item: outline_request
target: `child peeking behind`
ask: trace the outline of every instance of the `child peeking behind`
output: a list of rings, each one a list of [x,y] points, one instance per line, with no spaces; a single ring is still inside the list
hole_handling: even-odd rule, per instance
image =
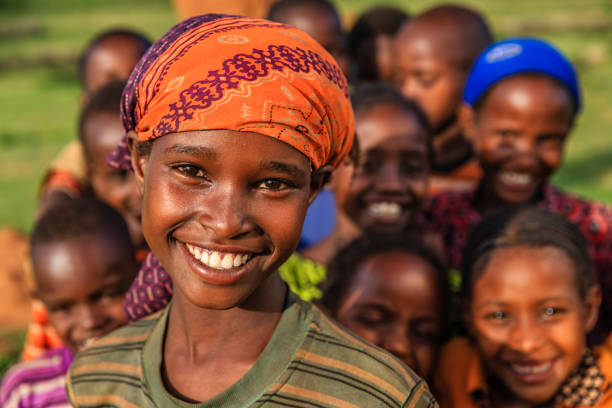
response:
[[[400,359],[426,380],[431,379],[444,336],[447,304],[449,298],[445,267],[438,257],[414,235],[379,235],[373,234],[361,237],[342,249],[330,263],[328,280],[323,285],[324,291],[320,304],[332,317],[361,337],[390,352]]]
[[[31,238],[31,253],[36,286],[34,296],[42,301],[48,311],[49,322],[61,338],[64,346],[50,351],[35,360],[18,364],[7,373],[3,381],[0,396],[0,405],[6,408],[18,407],[68,406],[65,388],[65,376],[76,352],[82,349],[94,340],[125,324],[125,315],[122,307],[124,295],[137,270],[137,265],[127,226],[121,216],[105,204],[89,199],[75,199],[50,208],[35,225]]]
[[[470,337],[452,340],[443,350],[435,383],[442,407],[465,408],[488,407],[612,407],[612,339],[608,339],[605,345],[591,349],[587,347],[587,333],[595,324],[601,299],[601,289],[595,282],[587,242],[575,225],[559,215],[533,207],[504,210],[485,219],[473,231],[465,249],[463,295],[464,316]]]
[[[468,192],[441,194],[432,198],[428,210],[431,227],[442,234],[449,261],[454,268],[461,265],[461,251],[471,228],[485,215],[506,207],[524,204],[533,204],[559,214],[579,226],[590,245],[594,258],[596,281],[602,285],[604,295],[612,291],[612,212],[608,207],[575,197],[552,186],[548,181],[561,164],[566,141],[573,126],[575,118],[582,106],[577,77],[571,64],[559,51],[544,41],[533,38],[516,38],[502,41],[491,46],[478,59],[471,71],[464,93],[464,104],[460,112],[460,121],[463,131],[473,143],[475,154],[483,170],[483,178],[476,189]],[[604,296],[600,319],[591,341],[602,341],[612,327],[612,303],[608,296]]]
[[[180,407],[189,406],[240,407],[285,405],[382,407],[387,405],[429,407],[435,405],[425,383],[399,361],[334,324],[316,308],[292,295],[277,273],[277,269],[296,249],[305,212],[333,168],[343,161],[352,146],[353,116],[345,78],[329,53],[298,29],[264,20],[206,14],[179,23],[150,48],[132,74],[123,95],[122,113],[132,157],[120,148],[115,157],[124,166],[129,158],[143,195],[142,220],[144,233],[153,254],[149,262],[161,264],[175,282],[172,302],[164,310],[101,339],[76,358],[69,373],[68,396],[74,406],[97,406]]]

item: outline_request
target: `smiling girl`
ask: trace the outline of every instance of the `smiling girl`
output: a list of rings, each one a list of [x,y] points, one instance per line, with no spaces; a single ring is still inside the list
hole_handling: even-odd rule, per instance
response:
[[[577,227],[559,215],[532,207],[508,210],[490,216],[475,228],[465,249],[463,291],[464,317],[470,336],[452,340],[442,351],[436,385],[442,407],[466,408],[487,407],[612,407],[612,341],[592,349],[586,346],[587,333],[595,324],[602,291],[595,281],[587,243]]]
[[[167,309],[103,338],[77,357],[69,375],[68,395],[75,406],[241,407],[279,405],[338,406],[406,406],[427,407],[435,405],[424,383],[398,361],[333,324],[314,307],[291,294],[276,271],[297,246],[306,210],[330,173],[349,153],[353,136],[353,119],[345,78],[331,56],[307,35],[286,25],[239,17],[204,15],[179,23],[151,47],[134,71],[123,94],[122,115],[132,156],[117,151],[119,162],[129,157],[143,196],[142,221],[144,234],[154,255],[148,262],[161,264],[174,281],[174,296]]]

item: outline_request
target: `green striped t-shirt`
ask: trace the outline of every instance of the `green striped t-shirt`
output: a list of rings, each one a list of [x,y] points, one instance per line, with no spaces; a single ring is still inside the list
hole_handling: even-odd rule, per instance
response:
[[[387,353],[363,341],[328,319],[315,307],[301,300],[295,294],[289,294],[287,304],[280,320],[268,344],[251,369],[236,383],[212,399],[198,404],[187,403],[174,397],[165,390],[161,374],[163,343],[168,315],[168,308],[156,314],[113,332],[78,354],[69,372],[67,389],[70,402],[77,407],[219,407],[296,407],[323,408],[334,407],[351,408],[355,407],[424,408],[437,406],[425,383],[403,364]]]

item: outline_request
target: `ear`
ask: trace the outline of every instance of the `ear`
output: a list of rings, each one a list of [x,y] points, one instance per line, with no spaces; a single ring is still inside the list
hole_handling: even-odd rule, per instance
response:
[[[331,165],[325,165],[314,171],[311,175],[310,191],[308,203],[310,205],[315,199],[318,194],[330,178],[333,168]]]
[[[138,189],[140,194],[142,195],[144,183],[144,176],[146,171],[146,167],[148,162],[148,156],[141,153],[137,147],[138,142],[139,143],[136,132],[134,130],[130,130],[126,135],[127,141],[127,145],[130,152],[131,158],[131,163],[134,173],[136,177]]]
[[[589,290],[586,297],[585,302],[585,327],[587,332],[592,330],[597,322],[599,311],[600,306],[602,301],[602,293],[601,289],[599,285],[593,285]]]
[[[458,122],[462,132],[465,137],[474,145],[476,137],[475,127],[476,113],[471,105],[464,103],[459,107],[458,114]]]

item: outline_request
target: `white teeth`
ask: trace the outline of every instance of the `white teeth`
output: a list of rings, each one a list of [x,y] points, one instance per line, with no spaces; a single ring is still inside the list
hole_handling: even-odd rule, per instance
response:
[[[187,249],[194,257],[207,266],[217,269],[230,269],[241,266],[247,262],[250,258],[250,254],[240,254],[212,251],[211,251],[188,244],[185,244]]]
[[[541,374],[546,372],[552,368],[552,362],[546,362],[538,365],[529,365],[511,364],[511,369],[520,375]]]
[[[515,184],[526,185],[532,182],[533,178],[531,175],[522,173],[510,172],[503,172],[500,177],[505,181],[509,183]]]
[[[381,202],[372,204],[368,207],[368,211],[372,216],[381,217],[379,216],[386,217],[399,217],[402,211],[402,207],[398,203],[390,202]]]
[[[220,269],[221,269],[221,260],[220,253],[216,251],[213,251],[210,256],[209,262],[209,266],[213,268]]]

